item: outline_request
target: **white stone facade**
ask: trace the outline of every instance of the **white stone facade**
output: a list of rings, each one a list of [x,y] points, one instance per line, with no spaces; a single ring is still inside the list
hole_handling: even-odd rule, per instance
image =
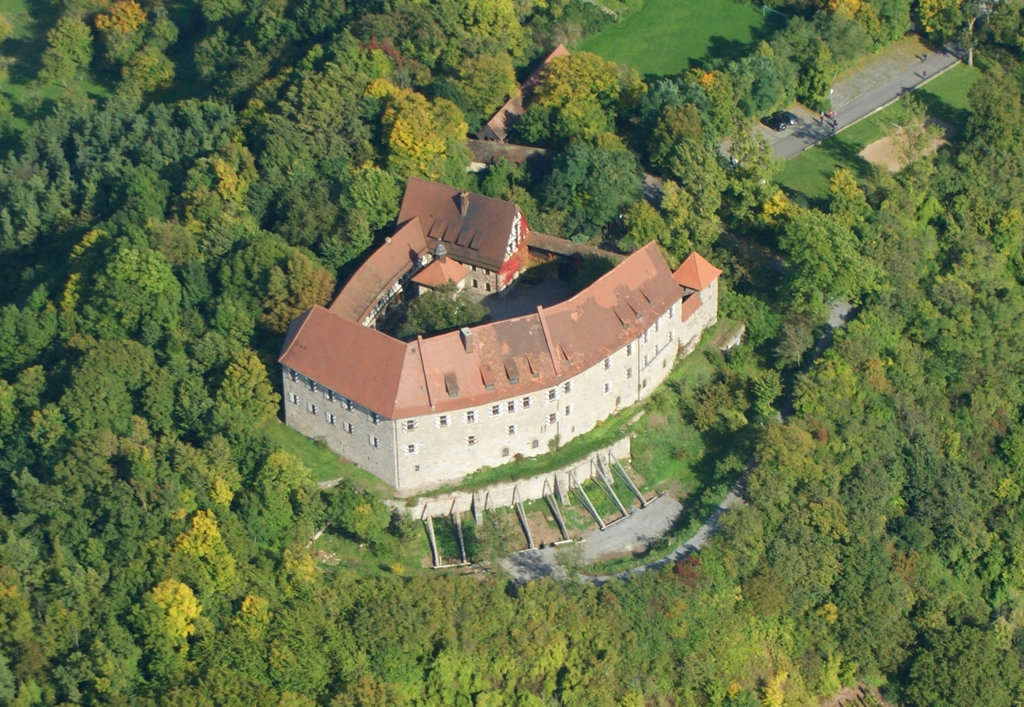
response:
[[[683,292],[642,334],[606,358],[555,385],[523,392],[514,397],[491,401],[483,405],[401,419],[387,419],[283,366],[285,422],[308,437],[324,439],[330,448],[404,493],[421,492],[458,481],[481,467],[503,465],[519,456],[530,457],[547,452],[552,444],[562,444],[589,431],[614,412],[646,398],[668,375],[678,354],[687,355],[695,348],[703,331],[717,321],[717,279],[699,293],[701,304],[683,320]]]

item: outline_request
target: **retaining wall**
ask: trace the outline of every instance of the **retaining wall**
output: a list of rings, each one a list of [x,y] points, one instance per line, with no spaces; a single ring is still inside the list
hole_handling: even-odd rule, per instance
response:
[[[630,458],[630,437],[628,436],[592,453],[586,458],[556,470],[525,479],[496,484],[474,491],[467,491],[420,498],[414,507],[398,501],[387,501],[388,505],[417,518],[429,516],[444,516],[453,512],[462,513],[471,511],[475,497],[478,509],[487,510],[500,507],[512,507],[513,492],[518,488],[518,498],[522,501],[541,499],[545,493],[545,481],[550,493],[562,492],[562,498],[568,499],[569,483],[569,474],[573,473],[580,483],[598,473],[594,459],[599,455],[603,462],[607,462],[609,451],[622,462]]]

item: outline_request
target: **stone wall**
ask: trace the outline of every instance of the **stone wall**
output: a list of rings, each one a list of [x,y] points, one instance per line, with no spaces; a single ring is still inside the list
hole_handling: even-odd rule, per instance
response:
[[[688,334],[687,322],[680,322],[678,303],[653,322],[647,332],[615,353],[554,387],[537,390],[483,405],[442,414],[433,414],[397,421],[397,491],[404,495],[419,493],[446,484],[455,483],[480,468],[501,466],[518,456],[531,457],[549,452],[551,444],[562,444],[589,431],[612,414],[648,396],[670,373],[677,354],[679,340]]]
[[[313,381],[284,367],[282,377],[285,423],[311,439],[323,439],[333,451],[358,465],[392,486],[398,486],[396,454],[397,427],[395,421],[384,418]]]
[[[332,450],[390,484],[400,495],[411,495],[459,481],[479,468],[502,466],[517,457],[534,457],[589,431],[612,414],[649,396],[671,371],[677,355],[687,355],[696,347],[704,330],[715,323],[717,316],[717,281],[701,293],[702,305],[684,321],[681,317],[679,301],[661,315],[644,333],[615,353],[556,386],[527,392],[480,406],[398,420],[387,419],[286,368],[282,370],[285,417],[287,424],[310,438],[322,438]]]
[[[478,508],[485,510],[503,507],[512,507],[513,494],[518,490],[518,498],[523,501],[542,499],[546,492],[555,493],[556,486],[568,494],[570,471],[580,483],[597,474],[594,459],[598,454],[607,463],[609,450],[618,460],[624,462],[630,458],[630,438],[627,436],[593,453],[584,459],[557,470],[526,479],[495,484],[472,492],[457,492],[418,499],[415,505],[410,506],[398,501],[387,501],[390,506],[415,518],[423,518],[427,516],[444,516],[453,512],[462,513],[471,511],[475,498]],[[623,498],[623,504],[629,503],[627,499]]]

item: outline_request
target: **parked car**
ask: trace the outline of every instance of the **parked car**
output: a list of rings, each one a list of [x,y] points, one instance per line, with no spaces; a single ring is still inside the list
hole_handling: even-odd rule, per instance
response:
[[[775,113],[768,117],[761,119],[763,124],[775,131],[785,131],[788,127],[799,124],[799,120],[797,116],[791,112],[787,111],[781,111]]]

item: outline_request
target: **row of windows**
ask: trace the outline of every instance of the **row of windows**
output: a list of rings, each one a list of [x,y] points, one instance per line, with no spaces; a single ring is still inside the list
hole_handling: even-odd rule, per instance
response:
[[[323,390],[326,400],[338,402],[349,411],[353,410],[354,402],[336,394],[313,381],[308,381],[311,391]],[[518,402],[513,400],[505,403],[492,405],[489,411],[490,417],[496,417],[504,412],[514,413]],[[435,422],[436,427],[448,427],[454,417],[447,415],[439,415]],[[418,421],[414,419],[403,421],[403,430],[408,431],[417,429]],[[367,420],[376,426],[383,418],[376,413],[367,412]],[[558,399],[558,387],[547,390],[547,400],[551,402]],[[466,423],[476,422],[476,410],[469,410],[464,413]],[[531,407],[532,400],[530,396],[524,396],[519,403],[524,410]],[[561,388],[567,394],[573,391],[573,380],[563,382]],[[647,366],[651,357],[656,357],[660,350],[644,355],[643,366]],[[297,405],[300,401],[297,393],[292,392],[287,395],[290,402]],[[318,406],[314,403],[307,403],[307,410],[312,414],[318,414]],[[628,367],[625,371],[625,379],[630,380],[633,376],[633,367]],[[604,369],[608,371],[611,367],[611,357],[604,358]],[[633,350],[633,342],[626,345],[626,355],[631,357]],[[331,413],[327,413],[327,420],[332,424],[336,424],[336,417]],[[290,371],[291,380],[298,381],[298,376],[295,371]],[[668,336],[668,342],[674,341],[674,332],[670,330]],[[605,382],[604,393],[610,392],[610,383]],[[551,423],[556,419],[556,415],[553,413],[548,416]],[[656,319],[653,329],[658,332],[659,324]],[[644,342],[648,339],[648,331],[644,335]],[[570,406],[566,406],[565,410],[568,416]],[[342,423],[350,428],[351,423]],[[670,307],[669,316],[673,313]],[[668,364],[663,360],[663,366]]]

